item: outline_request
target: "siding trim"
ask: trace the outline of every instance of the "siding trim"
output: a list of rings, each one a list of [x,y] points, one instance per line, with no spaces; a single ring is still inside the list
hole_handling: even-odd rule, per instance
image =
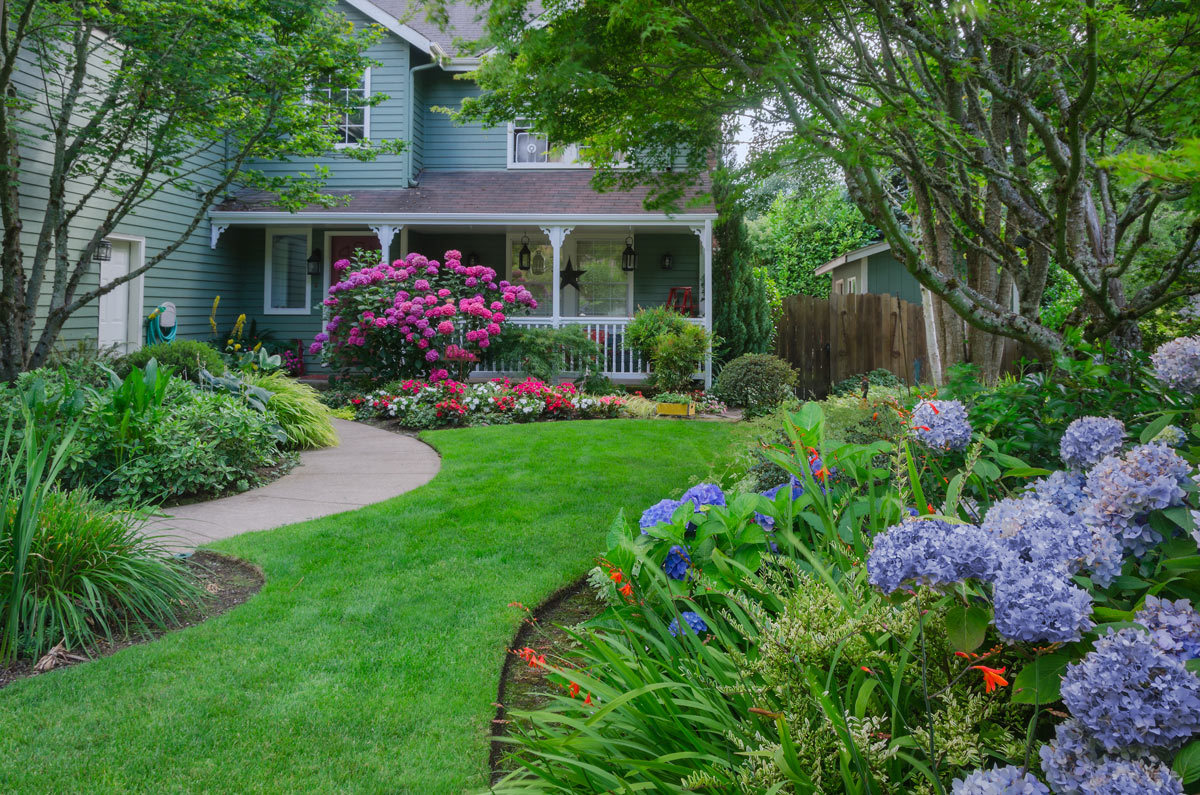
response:
[[[247,211],[212,211],[209,216],[212,226],[251,225],[343,225],[358,226],[383,223],[457,226],[465,223],[477,225],[536,225],[540,223],[559,225],[627,225],[680,227],[702,230],[706,221],[715,221],[718,216],[714,213],[674,215],[660,214],[485,214],[459,213],[378,213]]]

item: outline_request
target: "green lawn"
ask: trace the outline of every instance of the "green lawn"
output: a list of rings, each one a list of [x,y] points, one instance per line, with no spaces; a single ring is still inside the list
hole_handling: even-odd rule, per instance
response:
[[[260,595],[226,615],[104,659],[12,685],[0,692],[0,792],[184,791],[189,792],[373,792],[456,793],[486,786],[487,737],[503,656],[518,617],[506,604],[514,600],[533,605],[586,571],[602,548],[607,525],[620,507],[631,513],[690,484],[742,443],[744,432],[732,424],[699,422],[594,421],[440,431],[426,436],[443,454],[443,469],[430,484],[399,498],[351,513],[230,539],[216,548],[258,563],[268,581]],[[371,477],[371,460],[363,460],[361,476]]]

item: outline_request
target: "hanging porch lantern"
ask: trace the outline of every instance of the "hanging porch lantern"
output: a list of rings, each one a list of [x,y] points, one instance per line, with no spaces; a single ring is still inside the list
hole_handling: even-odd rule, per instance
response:
[[[112,243],[106,239],[102,239],[98,244],[95,250],[93,258],[93,262],[107,262],[111,260],[112,254]]]
[[[480,259],[479,254],[473,251],[468,254],[467,259],[467,266],[478,266],[480,263]]]
[[[307,275],[314,276],[320,275],[323,271],[323,258],[321,249],[315,247],[307,260]]]
[[[626,238],[626,245],[621,257],[621,270],[627,272],[633,272],[637,269],[638,256],[633,246],[633,239],[631,235]]]
[[[541,275],[545,273],[546,267],[545,258],[541,251],[538,251],[533,254],[532,261],[532,273],[535,275]]]
[[[527,272],[531,270],[532,264],[532,257],[530,249],[528,245],[529,241],[529,237],[525,234],[522,238],[522,247],[518,254],[518,269]]]

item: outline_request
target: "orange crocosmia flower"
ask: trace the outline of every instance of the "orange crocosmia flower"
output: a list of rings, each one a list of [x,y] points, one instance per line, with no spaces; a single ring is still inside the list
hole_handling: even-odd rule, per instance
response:
[[[571,682],[570,685],[570,694],[572,698],[576,698],[580,688],[579,683]]]
[[[623,578],[622,572],[618,569],[615,569],[610,572],[610,577],[612,581],[618,584],[622,582]]]
[[[940,414],[940,412],[935,405],[931,402],[928,404],[934,413],[936,415]]]
[[[931,431],[929,427],[924,425],[919,425],[921,426],[916,426],[917,429],[922,430],[927,432]]]
[[[592,704],[592,700],[591,696],[589,691],[589,694],[588,692],[584,701],[584,705],[590,705]]]
[[[619,593],[627,597],[632,596],[633,591],[631,583],[626,583],[623,587],[619,589]]]
[[[878,419],[878,413],[877,411],[873,413],[872,418],[873,421]]]
[[[984,679],[985,688],[985,692],[990,693],[998,686],[1008,686],[1009,682],[1003,676],[1006,670],[1005,666],[998,669],[978,665],[970,667],[981,671]]]

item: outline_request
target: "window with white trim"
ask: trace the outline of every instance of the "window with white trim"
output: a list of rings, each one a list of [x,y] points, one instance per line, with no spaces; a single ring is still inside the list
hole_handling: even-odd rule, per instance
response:
[[[328,81],[320,83],[312,91],[314,101],[336,105],[341,110],[340,117],[336,121],[337,147],[353,146],[370,139],[370,107],[364,103],[360,106],[355,104],[359,101],[364,101],[371,96],[370,83],[370,67],[364,70],[360,84],[356,87],[337,86]]]
[[[267,231],[264,294],[264,314],[306,314],[310,313],[311,285],[307,270],[307,261],[311,250],[309,229],[277,229]]]
[[[519,254],[523,245],[522,236],[509,234],[508,280],[512,283],[527,288],[539,306],[529,311],[528,315],[550,317],[552,310],[553,250],[546,238],[531,237],[528,244],[531,252],[531,270],[522,272],[518,267]]]
[[[577,294],[575,304],[572,308],[577,316],[626,317],[632,314],[632,274],[621,269],[621,256],[626,244],[624,238],[601,238],[596,239],[576,239],[575,244],[576,268],[586,271],[579,279],[580,288],[577,292],[572,287],[569,292]]]
[[[845,286],[844,280],[839,279],[834,281],[833,290],[834,294],[844,294],[845,290],[844,288]]]
[[[585,168],[588,164],[579,160],[579,148],[576,144],[560,145],[552,145],[544,134],[538,133],[529,125],[521,120],[509,125],[508,148],[508,164],[510,168],[541,168],[566,167]]]
[[[848,277],[846,280],[846,294],[857,294],[857,277]]]

